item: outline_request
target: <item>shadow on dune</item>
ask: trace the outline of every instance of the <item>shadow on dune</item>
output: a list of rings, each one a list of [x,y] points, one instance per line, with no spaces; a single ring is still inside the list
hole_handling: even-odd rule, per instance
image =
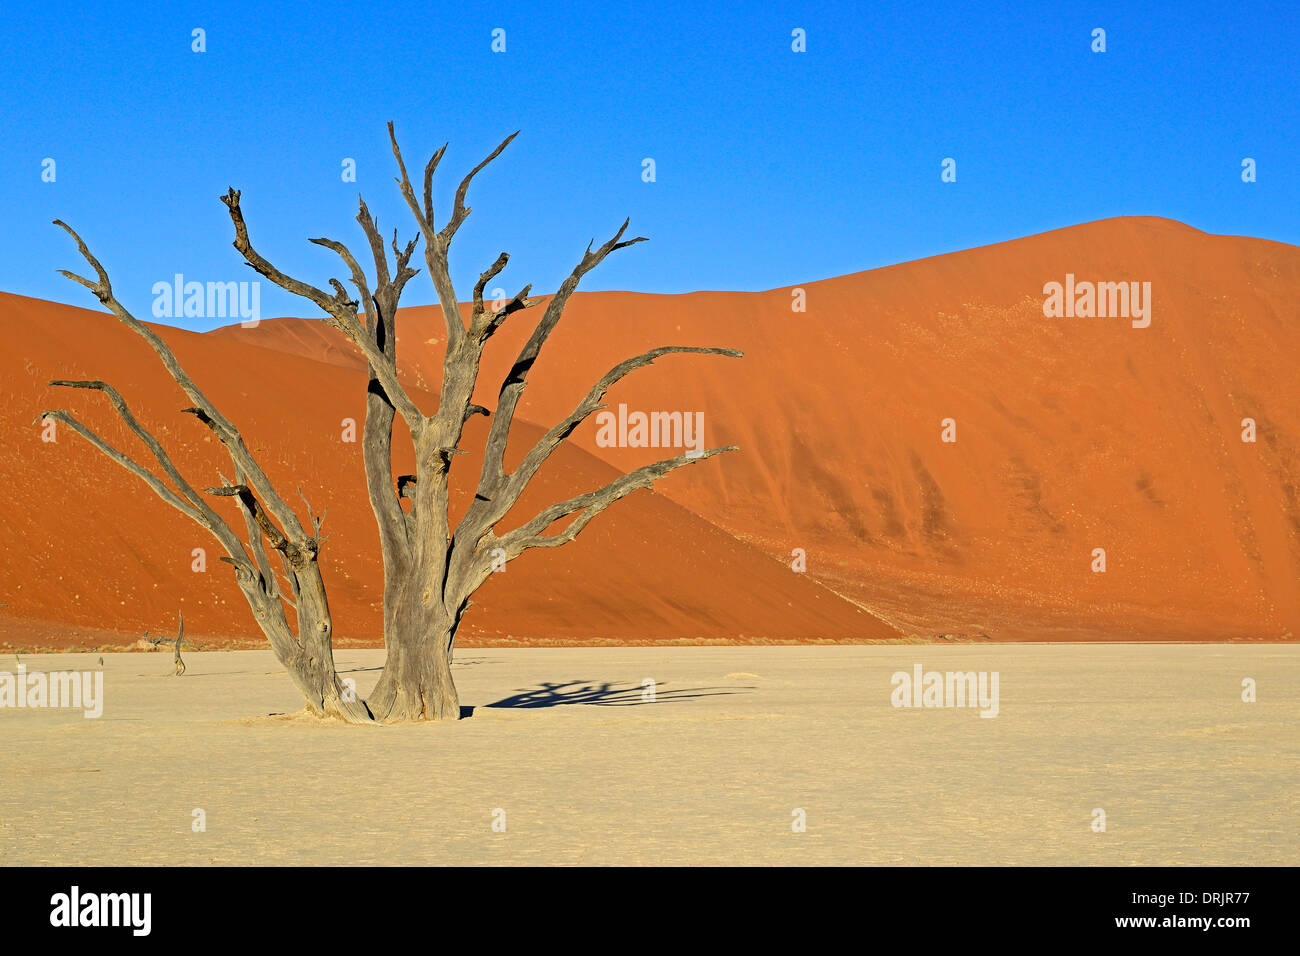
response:
[[[639,684],[621,685],[609,682],[570,681],[563,683],[543,682],[538,688],[523,691],[490,704],[481,705],[490,708],[535,708],[574,704],[585,704],[607,706],[627,706],[678,701],[702,697],[726,695],[750,691],[753,687],[707,687],[664,690],[665,682],[656,683],[654,701],[643,699],[646,688]]]

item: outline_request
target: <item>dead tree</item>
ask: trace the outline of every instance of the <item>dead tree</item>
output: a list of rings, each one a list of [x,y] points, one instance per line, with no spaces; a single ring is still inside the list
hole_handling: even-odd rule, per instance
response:
[[[183,623],[183,611],[178,611],[178,632],[176,638],[172,641],[174,650],[174,667],[176,676],[182,676],[185,672],[186,668],[181,655],[182,646],[195,650],[202,650],[199,646],[184,640]],[[160,637],[150,640],[148,636],[149,633],[147,629],[141,640],[156,648],[168,639],[164,637]]]
[[[388,129],[401,192],[418,228],[414,239],[400,247],[394,230],[390,257],[376,222],[361,199],[357,217],[374,263],[373,282],[344,243],[325,238],[310,240],[338,254],[358,295],[354,300],[336,277],[328,282],[332,293],[281,272],[254,247],[241,205],[241,192],[232,188],[222,198],[234,227],[234,245],[251,267],[273,283],[316,304],[327,322],[355,344],[369,365],[362,447],[368,495],[378,526],[384,575],[385,666],[373,693],[364,701],[344,690],[332,658],[333,625],[320,570],[321,520],[309,511],[308,528],[273,486],[238,431],[189,377],[165,342],[117,301],[105,270],[76,232],[60,221],[97,277],[92,280],[66,271],[62,274],[90,289],[109,310],[150,345],[193,406],[185,409],[210,430],[230,456],[235,478],[205,492],[234,500],[247,532],[242,539],[184,476],[155,437],[138,422],[117,390],[102,381],[55,381],[54,385],[100,391],[156,460],[162,475],[137,463],[63,410],[46,411],[42,417],[65,424],[218,539],[258,624],[312,712],[356,722],[459,718],[460,707],[450,668],[458,627],[474,593],[501,560],[510,561],[531,548],[554,548],[574,539],[595,516],[626,495],[680,467],[735,448],[731,446],[670,458],[628,472],[603,487],[552,505],[518,526],[498,534],[498,527],[547,459],[583,421],[601,408],[606,391],[631,372],[673,352],[741,356],[733,349],[671,346],[654,349],[616,365],[594,384],[570,414],[543,434],[511,472],[504,458],[516,409],[531,369],[582,278],[612,253],[644,240],[624,238],[627,220],[608,241],[587,250],[551,298],[501,385],[494,411],[472,402],[484,346],[508,319],[541,301],[529,298],[529,285],[499,308],[484,303],[484,287],[507,266],[504,252],[478,277],[466,319],[454,291],[448,267],[448,246],[470,213],[465,199],[472,179],[518,135],[510,135],[461,181],[445,224],[435,225],[432,180],[447,147],[438,148],[423,170],[422,204],[414,191],[390,122]],[[446,326],[447,338],[438,408],[426,414],[399,382],[395,325],[400,295],[418,271],[409,265],[419,240]],[[448,518],[449,476],[466,422],[475,414],[489,417],[490,425],[472,504],[453,529]],[[415,449],[416,474],[394,477],[391,450],[394,425],[399,417]],[[270,555],[282,563],[291,594],[280,589]]]
[[[178,632],[174,644],[174,654],[175,676],[181,676],[184,674],[186,668],[181,655],[181,648],[183,637],[183,614],[178,621]]]

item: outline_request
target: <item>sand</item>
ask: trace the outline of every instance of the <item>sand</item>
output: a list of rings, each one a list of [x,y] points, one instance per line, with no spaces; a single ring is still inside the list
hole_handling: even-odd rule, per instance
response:
[[[792,311],[794,290],[648,295],[626,292],[577,293],[528,381],[512,461],[539,427],[558,421],[614,362],[664,344],[734,346],[745,359],[671,355],[625,379],[606,398],[635,410],[702,411],[708,444],[739,444],[741,451],[682,470],[617,504],[568,548],[524,557],[483,587],[463,625],[463,644],[669,641],[796,642],[920,639],[1068,640],[1291,641],[1300,629],[1300,380],[1292,367],[1300,348],[1300,248],[1258,239],[1211,235],[1163,218],[1108,219],[985,247],[804,284],[806,312]],[[169,631],[183,605],[188,633],[220,647],[248,634],[249,612],[210,539],[75,437],[44,445],[32,420],[46,406],[71,407],[114,440],[124,437],[100,396],[48,388],[50,378],[111,380],[201,485],[215,484],[224,461],[148,348],[107,314],[0,293],[0,480],[25,492],[0,498],[0,648],[83,648],[129,644],[146,629]],[[288,500],[300,484],[332,534],[321,557],[340,643],[380,643],[378,545],[356,444],[342,442],[342,419],[363,417],[364,362],[319,320],[279,319],[202,334],[161,330],[201,386],[238,425]],[[545,468],[518,515],[597,485],[664,450],[603,447],[589,421]],[[1120,318],[1044,318],[1042,286],[1070,273],[1083,280],[1151,282],[1151,325],[1141,330]],[[415,306],[398,314],[399,358],[410,389],[437,388],[444,332],[435,309]],[[537,313],[515,315],[489,345],[475,401],[488,406]],[[458,508],[468,499],[487,423],[474,417],[451,475]],[[943,419],[956,421],[956,444],[940,441]],[[195,546],[207,548],[207,570],[191,571]],[[790,570],[793,549],[806,551],[807,573]],[[1255,420],[1257,442],[1241,441],[1243,418]],[[1093,573],[1095,548],[1106,550],[1106,573]],[[399,452],[396,471],[410,471],[409,453]]]
[[[1283,645],[983,645],[497,649],[460,652],[454,670],[471,718],[452,724],[359,728],[308,720],[269,651],[190,653],[185,677],[170,677],[171,654],[105,654],[105,711],[96,721],[69,710],[0,710],[0,852],[7,863],[29,865],[158,864],[1269,864],[1296,865],[1300,856],[1297,779],[1300,768],[1300,651]],[[999,715],[986,720],[970,709],[892,708],[890,675],[919,663],[926,669],[999,672]],[[342,650],[338,662],[364,692],[376,677],[381,651]],[[24,657],[29,669],[98,669],[98,654]],[[1258,682],[1258,702],[1240,700],[1245,676]],[[643,679],[656,680],[656,701],[641,702]],[[1106,833],[1092,831],[1094,808],[1106,810]],[[192,832],[193,809],[206,813],[206,832]],[[807,832],[791,831],[796,808],[806,812]],[[497,809],[505,811],[505,832],[491,828]]]

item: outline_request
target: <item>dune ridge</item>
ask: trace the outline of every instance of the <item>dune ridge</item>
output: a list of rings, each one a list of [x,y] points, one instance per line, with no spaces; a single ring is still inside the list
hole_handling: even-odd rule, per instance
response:
[[[664,344],[739,347],[744,360],[672,355],[628,378],[606,397],[613,409],[703,412],[708,446],[737,444],[741,451],[681,471],[616,505],[569,547],[519,560],[482,590],[465,622],[467,642],[983,640],[1290,640],[1300,620],[1300,383],[1292,366],[1300,348],[1300,248],[1265,240],[1211,235],[1165,218],[1108,219],[984,247],[760,293],[577,293],[532,374],[511,456],[571,409],[594,380],[622,359]],[[123,436],[93,397],[45,388],[49,378],[93,376],[116,383],[144,420],[216,473],[215,449],[177,413],[183,399],[144,345],[106,314],[0,294],[6,486],[26,492],[1,498],[0,645],[37,628],[57,647],[59,625],[127,632],[172,621],[180,596],[198,634],[257,637],[244,604],[210,549],[204,576],[190,572],[191,548],[213,546],[131,477],[72,437],[42,446],[31,418],[43,407],[68,407],[115,439]],[[277,319],[200,334],[160,329],[196,378],[247,434],[286,493],[300,480],[314,507],[329,506],[327,579],[342,640],[378,641],[378,555],[356,447],[338,441],[342,418],[361,418],[364,363],[348,343],[318,320]],[[588,420],[520,505],[528,512],[665,454],[664,449],[603,447]],[[1044,284],[1070,275],[1089,281],[1151,283],[1151,325],[1134,329],[1126,318],[1044,317]],[[417,306],[398,315],[399,357],[411,388],[437,388],[443,333],[436,310]],[[521,312],[491,342],[475,400],[487,406],[534,318]],[[464,445],[473,458],[486,427],[476,418]],[[1258,441],[1241,441],[1244,418],[1254,419]],[[792,572],[795,548],[806,553],[807,573]],[[478,472],[452,471],[463,493]],[[956,442],[940,440],[945,418],[955,423]],[[1106,572],[1093,571],[1095,548],[1105,549]]]

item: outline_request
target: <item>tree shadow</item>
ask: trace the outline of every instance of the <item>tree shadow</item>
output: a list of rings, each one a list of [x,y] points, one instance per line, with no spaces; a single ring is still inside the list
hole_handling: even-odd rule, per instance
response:
[[[656,682],[653,700],[643,696],[649,690],[638,683],[621,686],[612,682],[569,681],[561,683],[543,682],[538,688],[525,690],[492,703],[480,706],[491,708],[537,708],[576,704],[607,706],[632,706],[644,704],[679,701],[704,697],[727,695],[751,691],[754,687],[706,687],[663,690],[667,682]]]

